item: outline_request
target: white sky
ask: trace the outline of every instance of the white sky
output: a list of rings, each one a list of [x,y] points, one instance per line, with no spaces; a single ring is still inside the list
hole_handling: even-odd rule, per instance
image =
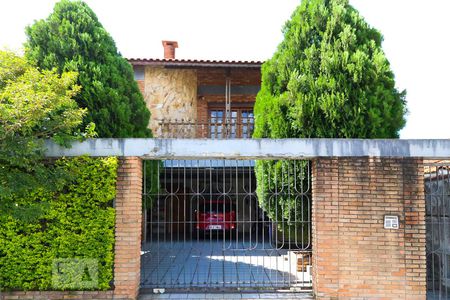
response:
[[[115,41],[120,51],[125,57],[154,58],[161,58],[163,54],[161,40],[176,40],[180,43],[176,53],[177,58],[248,60],[264,60],[271,57],[282,37],[281,32],[282,26],[301,0],[144,0],[86,0]],[[450,14],[450,0],[350,0],[351,4],[358,9],[370,24],[380,30],[385,38],[383,47],[395,73],[398,89],[407,89],[408,110],[407,124],[401,133],[401,138],[450,138],[450,120],[446,116],[450,109],[450,98],[448,90],[450,83]],[[0,0],[0,47],[20,51],[25,38],[24,28],[35,20],[47,17],[52,12],[55,0]]]

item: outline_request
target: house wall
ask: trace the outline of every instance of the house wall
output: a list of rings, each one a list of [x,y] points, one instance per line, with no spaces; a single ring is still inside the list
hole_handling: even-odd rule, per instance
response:
[[[223,68],[206,67],[194,69],[182,69],[147,66],[135,66],[135,71],[139,68],[139,76],[137,82],[152,115],[149,127],[151,128],[155,137],[205,137],[207,133],[206,127],[193,124],[207,125],[209,116],[208,108],[213,105],[225,108],[225,83],[228,76],[231,80],[232,90],[231,101],[233,105],[253,107],[261,81],[259,68]],[[213,87],[213,91],[199,92],[202,87],[209,88]],[[174,124],[176,120],[181,123],[191,123],[191,126]],[[244,87],[250,87],[250,91],[242,92]],[[162,118],[166,120],[165,124],[161,125]],[[238,87],[237,91],[233,91],[233,87]],[[167,120],[171,120],[171,124],[167,124]]]
[[[313,287],[317,299],[426,299],[425,216],[425,203],[422,158],[375,158],[369,157],[361,158],[352,158],[321,158],[314,161],[313,166],[312,228],[313,232]],[[384,229],[384,215],[399,215],[400,229]]]
[[[154,136],[162,136],[161,127],[158,122],[163,119],[170,120],[195,120],[197,116],[197,77],[196,70],[190,69],[169,69],[161,67],[154,67],[146,66],[144,80],[139,80],[138,84],[144,96],[145,101],[152,115],[149,125],[153,132]]]
[[[250,69],[241,68],[237,69],[231,69],[229,74],[231,81],[232,90],[234,86],[260,86],[261,82],[261,76],[260,69]],[[204,68],[202,69],[198,69],[197,73],[198,79],[198,86],[225,86],[227,74],[225,69]],[[199,122],[207,122],[208,118],[208,107],[212,104],[223,103],[223,107],[225,107],[225,96],[224,92],[219,94],[199,94],[198,97],[197,114]],[[256,94],[239,94],[233,93],[231,96],[231,105],[239,103],[253,107],[256,98]]]
[[[142,95],[144,95],[145,91],[145,81],[143,80],[136,80],[140,91],[141,91]]]

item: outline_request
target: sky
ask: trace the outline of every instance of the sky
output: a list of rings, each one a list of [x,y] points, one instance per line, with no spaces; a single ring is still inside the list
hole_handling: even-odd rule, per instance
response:
[[[121,54],[128,58],[163,58],[162,40],[178,40],[179,47],[176,51],[176,58],[193,59],[264,60],[271,57],[282,38],[281,29],[301,0],[126,0],[86,0],[106,29],[113,37]],[[394,72],[398,89],[407,91],[407,104],[408,108],[407,123],[400,133],[403,139],[450,138],[450,118],[445,117],[450,110],[450,75],[450,0],[349,0],[369,24],[381,31],[384,37],[383,48]],[[21,52],[25,39],[24,28],[39,19],[45,18],[51,13],[56,0],[0,0],[0,48]]]

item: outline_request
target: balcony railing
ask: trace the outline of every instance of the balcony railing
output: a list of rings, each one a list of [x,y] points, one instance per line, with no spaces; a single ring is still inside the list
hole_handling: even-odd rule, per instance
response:
[[[226,139],[247,139],[252,137],[254,126],[254,119],[251,117],[243,119],[242,117],[239,121],[233,118],[227,120],[215,119],[203,121],[199,120],[193,120],[161,119],[153,121],[153,133],[156,138],[193,138]]]

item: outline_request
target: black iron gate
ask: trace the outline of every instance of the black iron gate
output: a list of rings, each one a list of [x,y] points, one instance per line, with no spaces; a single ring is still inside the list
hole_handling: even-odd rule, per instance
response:
[[[450,162],[429,162],[425,164],[425,183],[426,205],[427,241],[427,299],[450,299]]]
[[[311,289],[311,231],[310,166],[308,161],[268,161],[230,160],[170,160],[161,162],[145,161],[143,239],[141,257],[141,288],[188,289],[273,289],[286,288]]]

